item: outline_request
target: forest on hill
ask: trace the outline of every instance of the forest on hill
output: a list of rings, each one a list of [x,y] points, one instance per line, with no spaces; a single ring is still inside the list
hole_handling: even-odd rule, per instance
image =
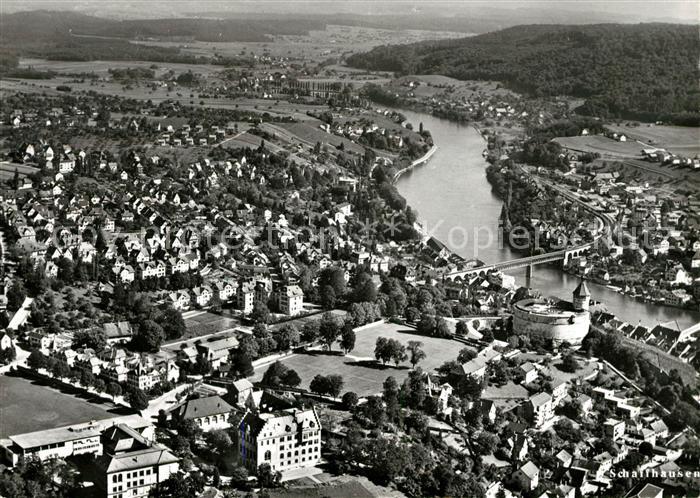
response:
[[[305,34],[312,29],[325,29],[323,21],[313,21],[299,18],[261,19],[210,19],[196,18],[132,20],[119,21],[64,11],[28,11],[0,16],[0,67],[15,67],[14,60],[18,56],[37,57],[55,60],[144,60],[158,62],[176,62],[187,63],[210,62],[208,57],[197,57],[182,53],[179,48],[155,46],[133,43],[133,40],[188,41],[247,42],[260,42],[269,41],[272,35],[294,35]]]
[[[601,24],[580,26],[546,25],[519,26],[468,38],[423,42],[407,45],[382,46],[348,58],[347,63],[358,68],[395,71],[398,75],[421,74],[440,74],[463,80],[497,80],[514,90],[533,96],[567,95],[586,99],[584,104],[577,112],[594,116],[675,121],[685,125],[698,120],[700,106],[700,93],[698,89],[700,46],[697,25],[643,24],[634,25]]]

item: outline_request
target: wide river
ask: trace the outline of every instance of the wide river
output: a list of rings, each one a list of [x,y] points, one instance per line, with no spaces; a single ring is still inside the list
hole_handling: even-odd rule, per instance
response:
[[[511,249],[498,241],[498,219],[503,203],[493,194],[485,173],[486,163],[482,156],[486,143],[472,126],[458,124],[422,113],[400,110],[417,129],[420,122],[429,130],[438,149],[429,162],[403,174],[397,182],[397,187],[410,206],[418,211],[418,217],[425,229],[444,243],[452,250],[466,259],[477,258],[488,264],[519,257]],[[682,329],[700,322],[700,312],[685,310],[641,302],[594,283],[588,282],[593,298],[604,303],[608,310],[629,323],[653,326],[660,323],[677,322]],[[556,265],[535,266],[533,279],[526,279],[525,269],[510,271],[519,284],[538,289],[545,295],[569,299],[579,279],[565,273]]]

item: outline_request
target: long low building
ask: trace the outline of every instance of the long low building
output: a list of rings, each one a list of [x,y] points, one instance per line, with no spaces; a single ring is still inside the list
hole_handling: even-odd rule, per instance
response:
[[[145,419],[139,415],[129,415],[75,424],[57,428],[9,436],[9,438],[0,441],[0,451],[3,459],[13,467],[21,457],[27,457],[34,456],[43,461],[52,458],[65,458],[73,455],[88,454],[101,455],[103,447],[99,440],[104,430],[119,424],[127,425],[147,439],[152,440],[155,434],[153,425]]]

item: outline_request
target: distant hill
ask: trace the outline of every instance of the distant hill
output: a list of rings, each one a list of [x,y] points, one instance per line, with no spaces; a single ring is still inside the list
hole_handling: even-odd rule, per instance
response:
[[[324,29],[325,25],[322,21],[311,21],[300,18],[279,18],[268,21],[245,19],[212,19],[196,18],[132,20],[118,21],[64,11],[39,11],[20,12],[0,16],[0,45],[13,45],[60,40],[71,35],[85,35],[131,39],[155,38],[160,39],[189,39],[205,41],[269,41],[269,35],[282,34],[304,34],[313,29]]]
[[[66,11],[48,11],[42,10],[0,15],[0,70],[17,67],[18,56],[40,57],[56,60],[142,60],[160,62],[198,63],[211,61],[212,57],[197,57],[184,53],[178,48],[131,43],[135,40],[189,41],[193,40],[229,42],[238,41],[267,42],[273,34],[303,34],[312,29],[325,29],[323,21],[310,21],[299,18],[290,18],[273,20],[227,19],[182,19],[112,20]]]
[[[697,26],[668,24],[646,24],[634,25],[601,24],[578,26],[548,25],[518,26],[474,37],[403,45],[378,47],[366,53],[353,55],[346,61],[349,65],[364,69],[394,71],[400,74],[440,74],[464,80],[496,80],[515,90],[534,96],[568,95],[585,98],[587,102],[578,111],[593,115],[653,119],[672,114],[697,113],[700,108],[700,96],[698,89],[700,46]]]

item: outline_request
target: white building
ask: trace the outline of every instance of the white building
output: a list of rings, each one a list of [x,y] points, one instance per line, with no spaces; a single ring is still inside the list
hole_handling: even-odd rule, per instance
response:
[[[164,446],[152,442],[124,423],[109,428],[102,433],[101,441],[104,448],[104,455],[96,460],[97,476],[95,482],[96,486],[101,489],[107,498],[133,498],[148,497],[152,487],[167,480],[171,475],[179,471],[179,459]]]
[[[257,470],[258,466],[264,463],[268,463],[274,471],[286,471],[315,465],[319,463],[321,452],[321,425],[317,414],[314,408],[301,410],[293,408],[273,413],[262,413],[258,414],[247,412],[240,426],[240,455],[246,467],[252,471]]]

